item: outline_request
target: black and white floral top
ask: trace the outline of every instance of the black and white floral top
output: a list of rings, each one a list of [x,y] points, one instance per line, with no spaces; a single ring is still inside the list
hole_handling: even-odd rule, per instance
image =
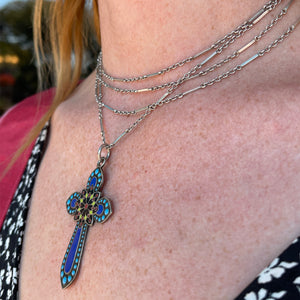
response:
[[[23,237],[25,228],[29,202],[32,192],[36,175],[44,150],[46,143],[46,139],[49,127],[47,125],[41,132],[37,139],[25,170],[8,211],[0,233],[0,300],[18,299],[18,289],[19,269],[22,247]],[[263,270],[253,282],[235,299],[238,300],[275,300],[279,299],[286,300],[300,300],[300,238],[297,238],[280,256],[273,260],[269,266]]]
[[[0,232],[0,300],[11,299],[18,299],[18,289],[19,267],[21,255],[23,238],[26,222],[27,215],[29,207],[29,203],[38,169],[46,144],[48,129],[48,125],[46,125],[41,132],[36,141],[27,164],[8,211]]]

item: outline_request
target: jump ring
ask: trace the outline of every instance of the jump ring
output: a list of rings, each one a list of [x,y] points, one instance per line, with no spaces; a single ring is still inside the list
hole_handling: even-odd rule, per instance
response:
[[[105,143],[103,144],[99,147],[98,154],[98,161],[102,168],[104,166],[105,162],[109,159],[110,155],[110,148],[108,144]],[[104,155],[103,151],[104,149],[106,150],[106,154]]]

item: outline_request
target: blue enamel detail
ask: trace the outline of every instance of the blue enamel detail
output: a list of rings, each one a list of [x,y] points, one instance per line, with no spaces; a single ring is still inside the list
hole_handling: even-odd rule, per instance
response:
[[[100,215],[101,215],[104,209],[102,204],[100,204],[99,203],[98,208],[97,214]]]
[[[112,212],[110,200],[105,198],[101,198],[101,193],[100,189],[104,179],[103,176],[102,169],[98,166],[89,176],[86,187],[80,193],[76,192],[69,196],[66,202],[66,206],[68,213],[75,216],[74,218],[77,222],[72,236],[65,253],[60,272],[60,277],[62,288],[65,288],[71,285],[78,273],[80,267],[81,257],[83,253],[86,236],[89,226],[96,222],[103,223],[108,219]],[[86,218],[82,219],[82,215],[88,214],[92,214],[92,223],[87,224]],[[93,198],[94,202],[86,202]],[[91,199],[87,199],[88,195],[90,195]],[[86,204],[91,205],[87,207]],[[81,211],[84,209],[88,211]]]
[[[71,203],[71,208],[75,208],[75,203],[76,205],[77,200],[78,199],[74,198]]]
[[[93,177],[91,181],[90,182],[90,186],[95,186],[97,181],[96,177]]]
[[[70,272],[74,259],[78,243],[81,231],[81,228],[78,228],[73,241],[72,244],[65,266],[65,272],[68,273]]]
[[[72,215],[76,212],[76,208],[75,206],[76,202],[80,196],[80,194],[76,192],[72,194],[68,199],[66,203],[67,207],[67,209],[68,213]]]
[[[103,178],[102,173],[100,168],[96,168],[91,174],[88,180],[87,184],[87,188],[94,187],[95,190],[98,190],[102,182]]]

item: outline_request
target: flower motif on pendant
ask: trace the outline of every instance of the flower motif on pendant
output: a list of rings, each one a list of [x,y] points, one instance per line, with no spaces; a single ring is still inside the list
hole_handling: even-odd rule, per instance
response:
[[[81,227],[84,223],[90,226],[93,225],[94,217],[98,210],[98,206],[97,201],[100,195],[100,192],[96,192],[93,188],[88,188],[90,189],[86,189],[82,190],[80,197],[77,201],[76,200],[75,207],[76,211],[73,219],[79,222],[79,226]]]
[[[104,223],[109,217],[112,213],[111,203],[109,199],[101,195],[100,187],[101,187],[103,180],[103,175],[100,166],[91,173],[91,174],[88,180],[86,188],[81,191],[83,192],[76,192],[71,195],[66,202],[66,206],[68,213],[74,216],[74,220],[77,221],[78,226],[81,227],[85,224],[92,226],[95,222],[100,223]]]

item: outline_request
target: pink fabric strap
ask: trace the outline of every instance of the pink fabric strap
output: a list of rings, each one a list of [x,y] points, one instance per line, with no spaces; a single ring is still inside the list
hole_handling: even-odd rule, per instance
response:
[[[13,155],[22,144],[23,140],[33,127],[37,123],[47,110],[49,108],[54,95],[54,89],[51,89],[25,99],[5,113],[0,120],[0,175],[2,175]],[[23,153],[12,167],[0,181],[0,228],[1,228],[6,214],[25,168],[34,144],[33,142]]]

